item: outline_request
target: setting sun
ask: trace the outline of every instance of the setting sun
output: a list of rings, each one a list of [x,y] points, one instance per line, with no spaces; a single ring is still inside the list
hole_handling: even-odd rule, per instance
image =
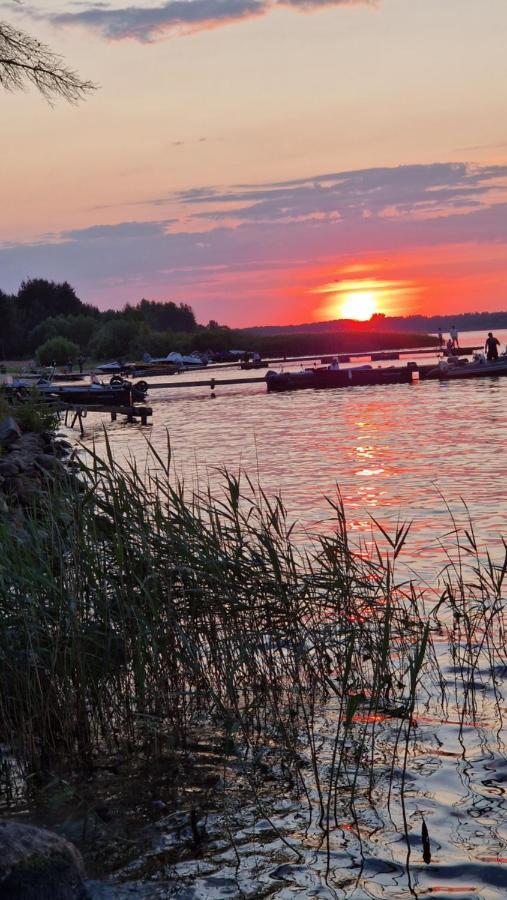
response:
[[[378,311],[377,304],[377,298],[374,291],[353,291],[337,298],[336,309],[336,313],[342,318],[363,321],[369,320],[374,313]]]
[[[422,289],[413,282],[400,279],[380,278],[368,273],[368,277],[358,278],[346,277],[327,282],[311,289],[309,293],[324,295],[326,300],[316,309],[316,317],[321,319],[326,318],[368,321],[375,314],[393,315],[407,312],[414,297]],[[351,271],[351,266],[343,269],[343,273],[348,275]],[[362,268],[358,268],[358,275]]]

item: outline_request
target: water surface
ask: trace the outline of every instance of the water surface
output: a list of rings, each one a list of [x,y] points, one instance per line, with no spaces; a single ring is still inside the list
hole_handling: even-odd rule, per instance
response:
[[[406,558],[416,577],[436,584],[452,541],[453,518],[462,526],[470,513],[481,543],[499,552],[501,534],[507,534],[506,448],[507,444],[507,378],[268,394],[263,383],[217,388],[213,398],[209,388],[162,389],[153,381],[148,400],[153,407],[153,425],[149,430],[117,423],[106,426],[116,456],[146,457],[146,436],[163,453],[169,433],[175,470],[191,486],[211,479],[219,488],[221,467],[244,470],[257,479],[268,493],[282,492],[290,517],[298,520],[300,532],[332,528],[332,512],[325,498],[341,492],[352,531],[369,539],[373,518],[392,528],[399,519],[413,522]],[[491,672],[485,667],[477,694],[477,721],[461,723],[452,703],[445,715],[437,716],[430,700],[427,713],[417,724],[417,738],[410,757],[406,807],[408,847],[399,803],[388,810],[380,760],[377,802],[360,810],[356,829],[347,823],[334,834],[331,849],[331,877],[325,877],[330,855],[319,846],[318,835],[303,827],[299,807],[285,800],[275,801],[272,812],[283,835],[297,844],[304,857],[297,862],[275,833],[239,802],[231,821],[236,833],[237,849],[222,840],[206,859],[183,864],[180,888],[171,888],[166,896],[209,897],[271,896],[284,900],[292,897],[391,898],[428,897],[497,900],[507,897],[507,811],[504,804],[507,779],[503,723],[506,669],[501,654],[496,673],[498,703],[493,702]],[[443,678],[452,684],[456,674],[444,635],[437,649]],[[424,863],[420,838],[423,815],[431,834],[432,862]],[[87,441],[95,440],[100,451],[104,441],[98,417],[89,416]],[[392,723],[380,724],[387,741]],[[194,373],[176,378],[187,381],[200,377]],[[218,821],[216,840],[224,827]],[[463,335],[464,344],[476,337]]]

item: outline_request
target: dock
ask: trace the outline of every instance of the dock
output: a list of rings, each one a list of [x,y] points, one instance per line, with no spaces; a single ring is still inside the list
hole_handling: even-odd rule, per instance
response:
[[[148,425],[148,417],[153,416],[153,411],[151,407],[133,405],[125,406],[117,406],[72,404],[58,403],[52,404],[60,413],[65,413],[64,424],[73,429],[77,423],[81,435],[84,435],[83,419],[87,418],[88,412],[105,414],[109,414],[112,422],[116,421],[118,415],[125,415],[127,423],[133,423],[139,419],[143,426]]]
[[[161,388],[178,388],[201,387],[208,387],[213,391],[217,386],[224,385],[249,384],[260,383],[266,383],[266,375],[249,378],[236,378],[218,379],[214,377],[210,379],[179,382],[172,381],[168,382],[158,382],[150,387],[154,390]]]
[[[310,355],[283,357],[267,357],[263,359],[265,366],[297,363],[318,360],[323,364],[331,363],[333,359],[338,359],[340,363],[346,363],[360,359],[368,359],[372,362],[397,360],[405,356],[413,357],[432,354],[445,354],[445,348],[439,348],[435,346],[394,349],[392,350],[366,350],[344,353],[315,353]],[[197,367],[201,372],[214,370],[223,371],[239,367],[240,360],[223,363],[214,363],[201,367]],[[132,377],[144,379],[169,374],[162,366],[160,373],[154,367],[145,369],[139,368]],[[455,356],[463,356],[472,354],[477,347],[456,348]],[[186,386],[209,386],[210,379],[191,382],[186,382]],[[215,378],[217,384],[240,384],[246,381],[240,379],[224,381]],[[182,386],[180,382],[175,386],[168,383],[159,383],[156,387]],[[265,376],[256,378],[248,379],[249,382],[259,382],[265,380]],[[174,373],[176,375],[190,372],[190,367]]]

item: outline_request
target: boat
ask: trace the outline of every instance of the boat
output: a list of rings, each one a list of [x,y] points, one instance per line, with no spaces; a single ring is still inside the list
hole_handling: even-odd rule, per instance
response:
[[[500,355],[497,360],[488,361],[482,353],[476,353],[470,363],[468,360],[459,360],[452,358],[446,361],[441,361],[438,365],[424,375],[426,379],[438,379],[442,381],[455,380],[461,380],[488,377],[498,377],[507,376],[507,353]]]
[[[54,379],[56,371],[55,367],[50,366],[46,367],[23,369],[19,376],[13,376],[12,381],[12,386],[18,388],[28,388],[51,384]]]
[[[245,370],[264,369],[269,367],[268,363],[261,360],[247,360],[249,361],[244,361],[240,363],[240,369]]]
[[[406,366],[388,367],[374,367],[369,365],[341,368],[335,363],[328,367],[321,367],[307,368],[298,372],[285,372],[277,373],[269,371],[266,376],[267,390],[271,392],[311,388],[318,389],[337,388],[357,386],[411,383],[415,377],[420,378],[420,370],[416,362],[408,362]]]
[[[189,355],[184,355],[178,352],[172,351],[164,357],[152,358],[149,353],[144,354],[143,359],[145,370],[149,369],[154,371],[158,371],[160,367],[174,367],[174,371],[197,367],[201,368],[207,366],[209,360],[194,352]]]
[[[94,372],[104,375],[125,375],[135,373],[135,368],[134,364],[128,363],[123,363],[116,361],[103,364],[96,367]]]
[[[26,394],[33,386],[46,399],[50,401],[60,401],[69,405],[98,406],[129,406],[144,399],[148,390],[147,382],[141,381],[134,384],[115,375],[109,384],[97,381],[91,383],[87,385],[56,385],[50,382],[41,381],[34,385],[29,386],[25,384],[13,383],[11,387],[17,393]]]

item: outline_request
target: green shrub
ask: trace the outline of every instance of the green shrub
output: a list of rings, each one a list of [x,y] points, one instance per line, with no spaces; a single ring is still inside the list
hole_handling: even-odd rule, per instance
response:
[[[12,416],[23,432],[41,433],[47,431],[55,431],[58,425],[58,413],[42,398],[35,388],[19,399],[9,400],[5,392],[0,392],[0,421],[8,416]]]
[[[67,363],[68,360],[75,360],[79,354],[80,350],[77,344],[62,337],[57,336],[48,340],[39,347],[36,352],[36,358],[39,365],[50,365],[54,363],[60,365]]]

